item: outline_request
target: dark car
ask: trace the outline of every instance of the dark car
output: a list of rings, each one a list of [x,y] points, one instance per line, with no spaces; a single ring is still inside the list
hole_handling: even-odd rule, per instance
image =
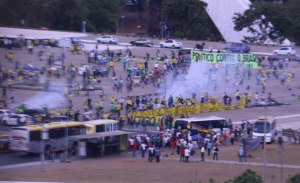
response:
[[[9,151],[9,143],[10,145],[9,136],[7,135],[1,135],[0,138],[0,151],[7,152]]]
[[[26,114],[30,116],[34,117],[35,114],[38,114],[42,116],[43,117],[47,116],[46,115],[45,111],[42,109],[27,109],[22,113],[25,114]]]
[[[248,44],[244,43],[233,43],[229,46],[224,48],[226,51],[226,52],[231,53],[249,53],[250,51],[250,46]]]
[[[137,38],[136,40],[132,41],[130,41],[130,44],[134,46],[146,46],[151,47],[153,44],[152,39],[146,38]]]

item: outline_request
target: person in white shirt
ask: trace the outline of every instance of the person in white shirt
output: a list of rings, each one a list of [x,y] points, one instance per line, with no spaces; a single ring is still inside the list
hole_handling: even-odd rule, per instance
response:
[[[119,100],[119,102],[121,106],[121,110],[123,110],[123,108],[124,98],[122,96]]]
[[[148,149],[149,153],[149,157],[148,161],[151,162],[152,162],[153,158],[155,153],[153,152],[155,152],[153,147],[151,145]]]
[[[185,150],[185,163],[188,163],[189,161],[190,150],[187,148]]]
[[[133,138],[129,138],[130,143],[130,147],[129,151],[130,153],[133,149],[134,139]]]
[[[190,149],[191,151],[193,147],[194,149],[194,146],[192,142],[190,141],[188,144],[189,151]]]
[[[204,146],[202,146],[200,151],[201,153],[201,161],[204,161],[204,156],[205,150]]]
[[[154,65],[155,69],[158,69],[159,65],[159,63],[157,61]]]
[[[147,145],[146,145],[143,141],[141,145],[142,154],[142,158],[145,158],[145,154]]]

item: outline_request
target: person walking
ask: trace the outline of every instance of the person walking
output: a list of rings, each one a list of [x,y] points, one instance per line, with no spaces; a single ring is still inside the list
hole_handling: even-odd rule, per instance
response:
[[[244,162],[247,162],[248,151],[247,153],[246,149],[244,149],[243,158],[244,156]]]
[[[187,148],[184,150],[185,162],[186,163],[190,162],[189,161],[190,150]]]
[[[142,158],[145,158],[145,154],[147,145],[146,146],[145,142],[142,142],[141,146],[142,154]]]
[[[205,150],[204,146],[202,146],[200,151],[201,153],[201,161],[205,161],[204,156]]]
[[[148,149],[149,152],[148,157],[148,161],[151,162],[152,162],[153,158],[155,154],[155,151],[153,147],[151,145]]]
[[[219,148],[217,144],[216,144],[213,149],[213,160],[217,159],[216,160],[218,161],[218,156]]]
[[[182,143],[180,146],[180,161],[184,162],[185,161],[184,157],[185,155],[185,151],[184,146]]]
[[[134,140],[133,147],[133,152],[132,154],[135,158],[136,156],[137,147],[138,145],[137,140]]]
[[[155,156],[156,154],[156,162],[160,162],[160,151],[159,147],[156,147]]]
[[[212,142],[210,141],[212,140],[208,141],[207,146],[208,156],[210,156],[210,152],[212,147]]]
[[[243,147],[240,147],[240,148],[238,152],[239,158],[239,162],[243,162],[242,159],[244,155]]]

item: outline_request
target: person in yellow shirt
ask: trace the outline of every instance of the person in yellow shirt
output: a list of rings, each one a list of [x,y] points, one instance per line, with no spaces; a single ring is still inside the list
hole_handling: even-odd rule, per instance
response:
[[[70,93],[68,96],[70,105],[74,105],[72,103],[73,99],[73,95]]]
[[[264,77],[263,75],[261,79],[262,89],[262,93],[265,93],[266,81],[265,75]]]
[[[120,117],[120,129],[122,129],[123,125],[124,127],[126,117],[125,116],[123,113]]]
[[[118,102],[114,107],[117,115],[120,116],[120,114],[121,106]]]
[[[109,70],[115,71],[114,70],[114,63],[112,59],[109,63]]]
[[[116,99],[113,97],[110,99],[111,103],[115,103]]]
[[[88,104],[89,103],[85,102],[83,108],[84,106],[84,111],[87,112],[88,110]]]
[[[289,90],[291,90],[291,85],[290,84],[292,76],[292,74],[290,71],[287,75],[288,91]]]
[[[12,89],[13,81],[10,77],[7,82],[8,84],[8,88],[11,90]]]

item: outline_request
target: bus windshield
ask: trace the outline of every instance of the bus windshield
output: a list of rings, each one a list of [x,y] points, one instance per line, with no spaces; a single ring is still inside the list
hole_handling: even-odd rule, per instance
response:
[[[264,122],[257,122],[254,124],[254,128],[253,132],[260,133],[264,133]],[[270,133],[270,124],[268,121],[266,124],[266,133]]]

